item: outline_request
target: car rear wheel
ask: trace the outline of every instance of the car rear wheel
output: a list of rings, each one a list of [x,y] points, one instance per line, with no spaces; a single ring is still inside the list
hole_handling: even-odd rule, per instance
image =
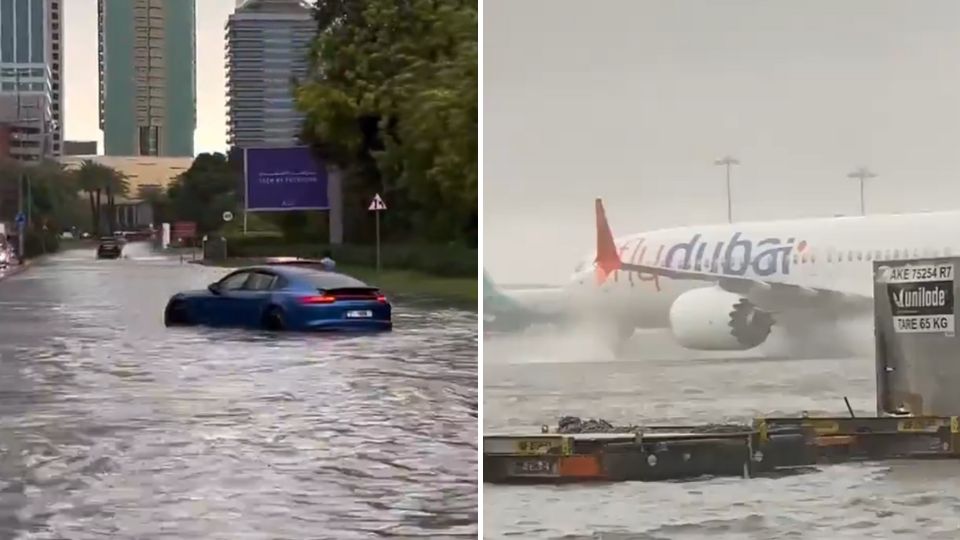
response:
[[[169,303],[165,311],[165,326],[185,326],[190,324],[189,318],[187,312],[186,305],[181,300]]]
[[[268,308],[264,315],[263,325],[266,330],[273,331],[281,331],[286,329],[286,326],[282,310],[276,306]]]

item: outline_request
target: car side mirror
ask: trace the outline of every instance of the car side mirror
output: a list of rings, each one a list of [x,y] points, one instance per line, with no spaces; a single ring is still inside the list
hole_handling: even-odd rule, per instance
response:
[[[208,285],[208,289],[211,293],[216,294],[220,294],[220,288],[219,283],[215,282]]]

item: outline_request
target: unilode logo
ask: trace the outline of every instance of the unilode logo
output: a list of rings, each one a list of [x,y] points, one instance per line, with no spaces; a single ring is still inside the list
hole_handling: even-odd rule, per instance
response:
[[[670,247],[664,260],[665,267],[676,269],[715,272],[720,272],[727,275],[742,276],[751,271],[758,276],[769,276],[775,274],[790,274],[791,255],[794,251],[801,253],[807,248],[806,240],[795,243],[795,239],[766,238],[756,241],[743,237],[742,232],[735,232],[729,241],[709,242],[700,242],[701,234],[697,234],[687,243],[676,244]]]
[[[952,310],[953,290],[953,282],[945,281],[919,284],[915,283],[899,285],[891,285],[888,289],[896,315],[927,313],[936,313],[945,308]]]

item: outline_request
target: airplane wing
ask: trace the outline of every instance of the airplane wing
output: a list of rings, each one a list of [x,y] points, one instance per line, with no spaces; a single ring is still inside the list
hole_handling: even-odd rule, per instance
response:
[[[543,314],[556,314],[561,312],[564,307],[564,301],[567,295],[563,288],[555,287],[544,287],[542,288],[528,288],[520,289],[500,288],[497,292],[515,303],[530,311]]]
[[[606,217],[602,202],[599,197],[596,201],[597,239],[596,275],[598,284],[604,283],[607,277],[617,271],[636,272],[679,280],[710,282],[729,292],[741,295],[760,307],[775,311],[784,306],[795,307],[822,307],[826,305],[837,311],[851,310],[856,312],[873,307],[872,290],[854,291],[844,291],[822,288],[812,288],[789,283],[745,277],[730,276],[707,271],[669,268],[661,266],[625,263],[621,259]],[[867,283],[866,287],[872,287],[872,283]]]

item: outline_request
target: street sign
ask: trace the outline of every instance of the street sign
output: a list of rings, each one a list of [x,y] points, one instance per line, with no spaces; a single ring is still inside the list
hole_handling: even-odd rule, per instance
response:
[[[368,211],[375,211],[377,212],[386,210],[387,206],[379,194],[375,194],[375,196],[368,207]]]
[[[195,222],[183,221],[173,223],[172,237],[177,240],[181,240],[189,238],[195,238],[197,231]]]
[[[225,211],[222,215],[223,221],[228,222],[232,221],[233,217],[233,213],[229,211]]]
[[[25,224],[26,220],[26,216],[23,212],[19,212],[16,216],[15,220],[17,224],[21,225]]]

